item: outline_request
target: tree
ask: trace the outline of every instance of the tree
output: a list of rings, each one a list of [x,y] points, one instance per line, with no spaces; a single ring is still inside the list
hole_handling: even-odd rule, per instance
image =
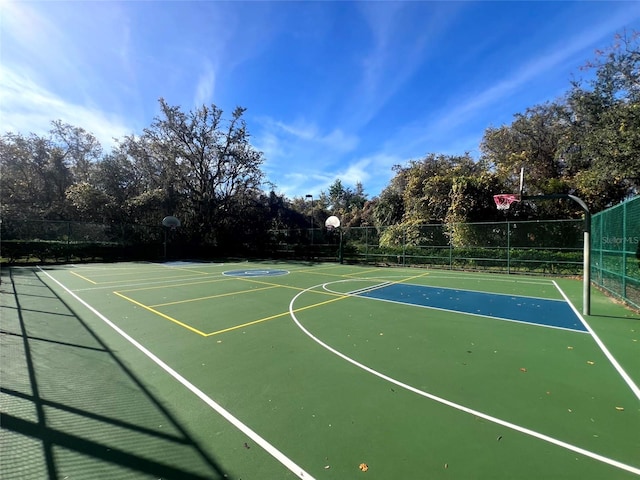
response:
[[[556,193],[557,184],[556,180],[563,179],[565,172],[565,163],[558,154],[560,140],[566,133],[567,128],[563,106],[555,102],[527,108],[524,114],[516,114],[511,125],[487,129],[481,142],[482,160],[489,170],[494,171],[512,192],[518,192],[520,169],[525,166],[526,174],[527,190],[529,194]]]
[[[570,128],[567,118],[565,105],[556,102],[527,108],[524,114],[516,114],[512,124],[496,128],[487,128],[481,144],[482,160],[488,170],[493,171],[506,190],[498,193],[517,193],[519,186],[521,168],[525,167],[525,194],[530,196],[563,193],[576,193],[570,168],[563,154],[562,143]],[[522,219],[537,218],[565,218],[571,215],[581,215],[581,211],[569,202],[556,202],[518,203],[512,206],[511,214]]]
[[[406,185],[403,192],[404,210],[404,216],[403,221],[409,221],[423,223],[439,223],[444,222],[451,203],[450,195],[454,179],[461,176],[472,176],[480,174],[482,170],[482,165],[478,164],[467,154],[460,156],[453,156],[430,154],[419,161],[410,161],[407,167],[396,167],[397,175],[404,177],[403,181]]]
[[[358,182],[355,188],[345,187],[340,179],[336,179],[333,184],[329,187],[328,195],[321,194],[320,198],[320,202],[326,201],[328,208],[332,215],[338,216],[341,220],[343,227],[350,227],[360,226],[362,219],[360,214],[367,200],[367,196],[365,192],[362,183]]]
[[[64,123],[60,120],[52,121],[51,135],[53,144],[59,148],[62,154],[62,159],[70,170],[76,182],[89,182],[92,180],[91,176],[97,161],[102,157],[102,148],[99,142],[93,134],[86,132],[83,128]]]
[[[614,44],[606,49],[597,52],[596,60],[587,63],[586,69],[595,71],[595,78],[587,82],[574,81],[567,97],[567,122],[571,125],[562,141],[563,154],[573,177],[573,182],[582,197],[597,211],[619,202],[630,194],[637,193],[640,188],[640,103],[640,32],[624,33],[616,36]]]
[[[402,176],[396,175],[391,181],[389,185],[385,188],[374,202],[373,211],[373,219],[376,227],[388,226],[400,222],[405,212],[403,198],[404,189],[398,185]]]
[[[72,175],[64,161],[64,153],[47,138],[32,134],[28,137],[18,134],[7,133],[0,140],[0,166],[2,170],[0,185],[3,194],[2,217],[61,219],[67,216],[66,190],[73,182]]]
[[[239,107],[235,109],[229,122],[225,123],[222,110],[214,105],[201,107],[194,111],[184,113],[179,106],[171,106],[160,98],[161,113],[137,142],[132,152],[158,180],[161,188],[177,192],[182,201],[180,206],[184,221],[190,225],[196,241],[216,243],[224,234],[223,229],[234,229],[233,215],[242,214],[243,198],[256,197],[263,175],[260,167],[263,161],[263,154],[252,147],[249,141],[249,136],[243,116],[245,109]],[[170,178],[162,178],[163,172],[170,172]],[[173,196],[168,192],[167,199]]]

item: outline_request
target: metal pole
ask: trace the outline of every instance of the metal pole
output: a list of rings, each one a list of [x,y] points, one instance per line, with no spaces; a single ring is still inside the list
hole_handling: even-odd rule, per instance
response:
[[[309,219],[310,221],[310,242],[312,246],[314,242],[313,233],[313,208],[314,206],[313,201],[313,197],[311,194],[307,194],[306,196],[305,194],[305,198],[310,198],[311,200],[311,211]]]
[[[583,293],[583,315],[590,315],[590,268],[591,263],[590,258],[590,233],[585,227],[584,236],[584,244],[583,248],[584,262],[583,268],[584,270]]]
[[[511,273],[510,266],[510,223],[507,219],[507,273],[509,274]]]
[[[564,199],[568,198],[576,202],[582,209],[585,215],[583,244],[583,315],[590,315],[591,294],[590,290],[591,276],[590,242],[591,218],[591,214],[587,206],[581,198],[568,194],[551,194],[549,195],[527,196],[521,196],[522,200]]]
[[[622,237],[622,267],[621,274],[622,282],[621,291],[623,298],[627,298],[627,288],[626,290],[627,282],[627,241],[627,228],[626,230],[627,222],[626,213],[627,207],[626,209],[627,204],[625,202],[622,206],[622,230],[623,228]]]

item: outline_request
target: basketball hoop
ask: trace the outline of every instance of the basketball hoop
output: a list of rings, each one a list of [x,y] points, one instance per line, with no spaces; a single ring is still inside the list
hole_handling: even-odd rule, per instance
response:
[[[499,210],[508,210],[513,202],[520,201],[520,195],[514,194],[498,194],[493,196],[496,207]]]
[[[172,231],[181,226],[181,223],[179,219],[174,216],[167,216],[163,218],[162,223],[163,226],[170,229]]]
[[[326,219],[325,224],[325,226],[329,232],[340,227],[340,221],[338,217],[334,216],[331,216]]]

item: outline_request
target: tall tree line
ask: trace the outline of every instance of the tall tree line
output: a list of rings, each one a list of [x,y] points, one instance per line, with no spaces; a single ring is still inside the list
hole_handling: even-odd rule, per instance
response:
[[[11,220],[40,219],[155,225],[166,215],[177,215],[186,227],[182,234],[190,242],[215,245],[250,242],[272,228],[320,227],[328,215],[339,215],[345,226],[396,226],[406,232],[419,224],[503,220],[504,214],[495,210],[492,198],[494,193],[516,192],[521,167],[525,166],[527,195],[569,193],[582,197],[595,213],[640,191],[640,34],[624,32],[584,66],[591,79],[571,82],[566,95],[552,102],[532,106],[514,116],[512,124],[486,128],[480,147],[481,155],[477,160],[466,153],[455,155],[429,154],[394,167],[394,177],[379,195],[369,200],[363,185],[345,186],[340,179],[311,201],[303,198],[289,199],[264,189],[263,154],[252,146],[243,108],[236,108],[227,119],[218,107],[205,105],[187,112],[160,99],[160,113],[142,133],[118,139],[114,149],[105,153],[95,137],[80,127],[54,121],[48,136],[7,132],[0,139],[1,195],[0,216]],[[515,203],[509,213],[514,218],[568,218],[582,213],[568,202]]]

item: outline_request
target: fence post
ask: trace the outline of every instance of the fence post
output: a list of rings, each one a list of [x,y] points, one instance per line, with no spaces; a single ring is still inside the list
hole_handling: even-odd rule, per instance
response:
[[[369,262],[368,253],[369,246],[368,241],[368,231],[370,227],[366,226],[368,227],[365,227],[365,263],[367,263]]]
[[[627,211],[627,201],[622,206],[622,243],[621,241],[622,249],[622,270],[620,274],[622,278],[622,292],[623,298],[627,298],[627,293],[626,289],[627,281],[626,283],[627,273],[627,221],[626,217]]]
[[[510,223],[507,219],[507,273],[509,274],[511,273],[510,266]]]
[[[449,264],[450,270],[453,270],[452,260],[453,256],[453,238],[452,225],[450,222],[447,226],[449,242]]]
[[[403,243],[402,264],[403,268],[405,266],[406,254],[406,228],[407,227],[403,228]]]
[[[70,260],[70,248],[71,228],[71,223],[69,220],[67,223],[67,237],[66,256],[66,262],[68,263]]]

